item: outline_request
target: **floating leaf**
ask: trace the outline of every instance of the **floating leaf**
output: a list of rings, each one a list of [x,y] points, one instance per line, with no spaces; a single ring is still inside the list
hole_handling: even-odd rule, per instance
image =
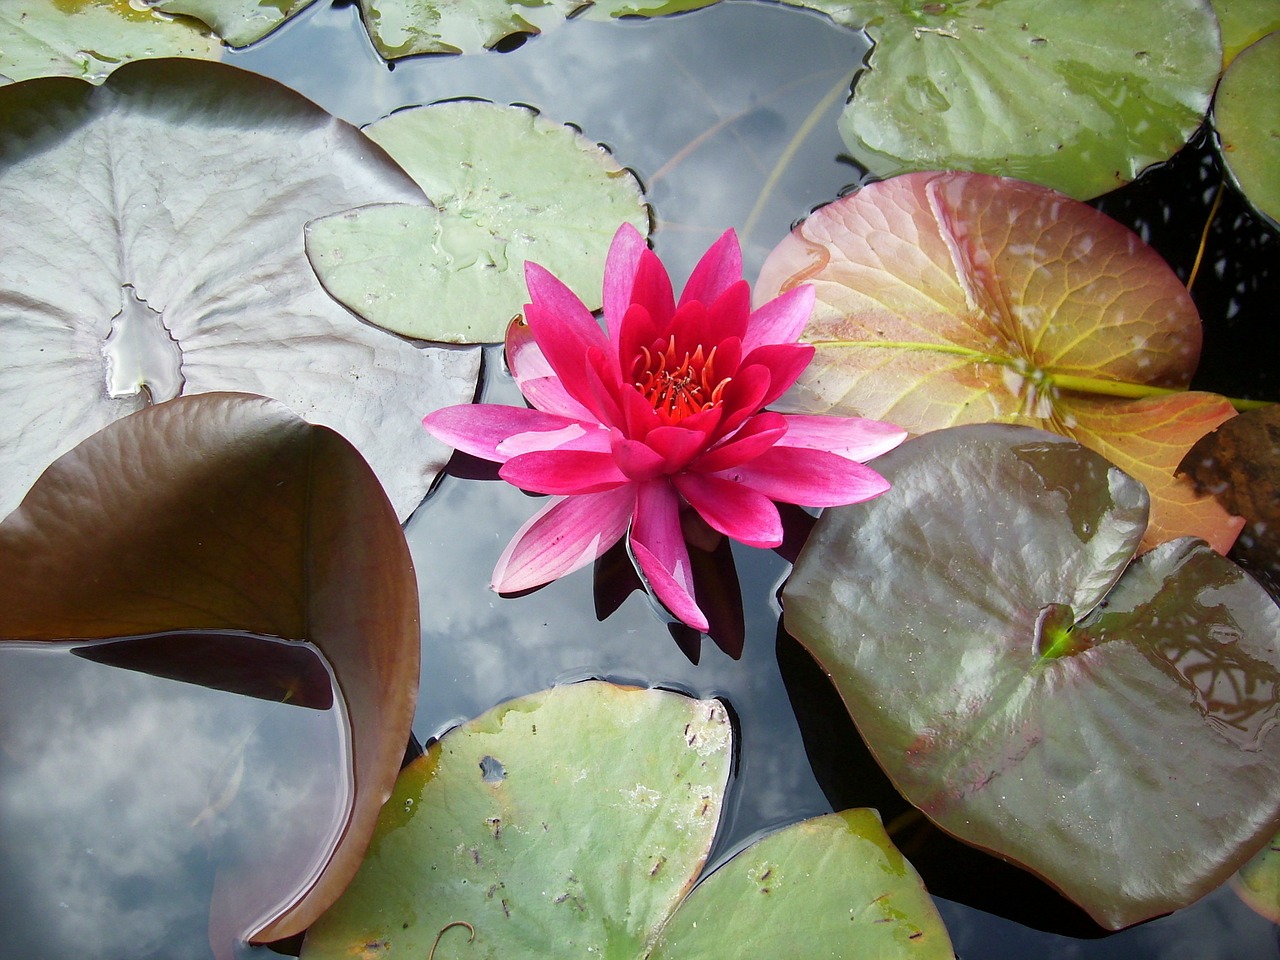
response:
[[[1273,923],[1280,923],[1280,835],[1276,835],[1252,860],[1247,863],[1231,881],[1232,888],[1250,908]]]
[[[153,8],[172,14],[184,14],[198,19],[207,24],[232,47],[242,47],[261,39],[311,4],[314,0],[204,0],[153,0]]]
[[[1267,34],[1280,28],[1280,7],[1272,0],[1210,0],[1220,23],[1223,46],[1223,67],[1228,66],[1240,52]]]
[[[1273,835],[1280,822],[1280,650],[1280,609],[1241,569],[1195,540],[1173,540],[1132,561],[1144,525],[1147,497],[1139,484],[1073,441],[1022,427],[988,424],[939,431],[910,441],[875,463],[894,488],[870,504],[825,511],[784,589],[785,626],[822,664],[878,761],[904,796],[951,834],[1028,867],[1077,902],[1104,926],[1116,928],[1183,906],[1221,885]]]
[[[413,567],[395,514],[365,462],[346,441],[329,429],[308,425],[275,401],[243,395],[209,393],[156,405],[107,426],[51,465],[0,528],[0,637],[10,639],[100,638],[192,629],[238,630],[313,643],[327,657],[348,709],[355,792],[349,822],[319,878],[296,904],[278,904],[275,916],[262,917],[282,881],[269,862],[248,863],[239,877],[222,878],[220,911],[228,934],[276,939],[303,930],[339,894],[355,871],[398,770],[416,702],[419,648],[417,593]]]
[[[474,53],[491,48],[506,38],[521,34],[537,34],[558,24],[589,0],[361,0],[361,10],[366,27],[379,53],[388,60],[421,54]]]
[[[1185,143],[1204,117],[1222,63],[1216,18],[1207,0],[1167,0],[1154,17],[1146,0],[1116,0],[1102,5],[1086,0],[909,3],[875,0],[787,0],[828,14],[839,23],[866,30],[876,44],[840,122],[841,134],[856,159],[880,177],[911,170],[962,169],[1011,176],[1040,183],[1085,200],[1134,179],[1147,165],[1167,159]]]
[[[1082,203],[1035,185],[977,174],[921,172],[874,183],[815,212],[776,247],[763,266],[755,296],[762,300],[805,281],[817,286],[818,302],[804,338],[817,345],[817,357],[781,406],[796,412],[854,414],[894,422],[917,434],[959,423],[1000,420],[1052,429],[1116,459],[1151,490],[1154,509],[1146,546],[1188,533],[1200,536],[1225,553],[1241,524],[1173,473],[1189,445],[1235,412],[1224,397],[1184,391],[1199,357],[1201,330],[1194,302],[1168,266],[1132,232]]]
[[[1198,491],[1211,493],[1226,510],[1245,519],[1245,525],[1234,548],[1235,553],[1269,576],[1274,584],[1280,584],[1280,405],[1270,405],[1232,418],[1194,444],[1177,468],[1193,480]]]
[[[46,464],[104,425],[151,402],[182,394],[230,389],[274,396],[311,421],[330,425],[354,442],[379,475],[402,518],[417,506],[449,452],[422,431],[419,418],[431,409],[472,397],[479,355],[418,347],[361,323],[324,293],[304,255],[302,226],[310,219],[374,201],[424,202],[421,192],[390,159],[353,128],[271,80],[223,65],[187,59],[126,64],[100,88],[72,79],[33,80],[0,88],[0,367],[0,444],[7,456],[0,488],[0,515],[10,511]]]
[[[1214,123],[1219,136],[1221,154],[1232,177],[1253,206],[1274,222],[1280,222],[1280,132],[1280,98],[1276,86],[1280,71],[1280,31],[1276,31],[1258,41],[1239,54],[1223,76],[1214,104]]]
[[[140,8],[127,0],[6,0],[0,7],[0,83],[5,79],[16,81],[39,77],[68,76],[99,83],[122,64],[133,59],[165,57],[189,57],[216,60],[221,57],[222,45],[200,22],[184,17],[171,17],[149,8]]]
[[[763,946],[786,942],[799,955],[816,958],[952,957],[945,931],[915,872],[892,847],[872,811],[852,811],[795,825],[745,850],[681,902],[703,865],[718,821],[732,754],[731,728],[724,705],[656,690],[639,690],[594,682],[561,687],[504,704],[446,735],[401,774],[362,869],[342,899],[306,934],[304,960],[347,957],[377,942],[380,957],[421,959],[437,946],[436,956],[540,960],[555,956],[756,958]],[[751,937],[719,935],[708,952],[707,935],[738,925],[751,917]]]
[[[335,215],[307,225],[307,252],[328,292],[372,323],[411,337],[456,343],[501,342],[509,323],[528,299],[524,278],[525,260],[536,261],[564,280],[591,307],[600,307],[605,254],[619,223],[629,222],[646,232],[649,218],[637,180],[601,147],[570,128],[547,120],[529,109],[467,99],[399,111],[365,128],[368,136],[385,148],[415,179],[436,206],[378,205]]]
[[[605,20],[626,17],[642,17],[651,18],[692,11],[720,2],[720,0],[595,0],[583,14],[584,18],[595,20]]]

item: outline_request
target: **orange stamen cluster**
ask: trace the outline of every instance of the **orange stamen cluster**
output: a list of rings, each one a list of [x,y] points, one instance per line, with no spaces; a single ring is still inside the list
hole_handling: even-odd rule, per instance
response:
[[[684,351],[682,359],[673,337],[664,350],[655,353],[642,346],[633,370],[635,388],[652,404],[655,411],[669,424],[674,424],[693,414],[713,408],[722,402],[722,395],[731,377],[718,378],[715,370],[716,346],[705,354],[700,343],[693,352]]]

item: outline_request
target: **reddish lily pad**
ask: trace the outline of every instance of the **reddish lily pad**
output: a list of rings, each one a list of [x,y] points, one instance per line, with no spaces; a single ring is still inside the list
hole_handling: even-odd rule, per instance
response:
[[[12,509],[46,465],[101,427],[148,404],[182,394],[234,389],[274,397],[308,419],[333,427],[353,442],[378,473],[402,519],[418,506],[449,452],[420,429],[425,410],[471,399],[479,363],[478,353],[420,348],[359,321],[324,292],[305,257],[303,227],[308,220],[375,201],[426,203],[426,198],[397,165],[357,130],[272,80],[220,64],[174,59],[127,63],[98,88],[74,79],[36,79],[0,88],[0,361],[0,442],[7,459],[0,481],[0,515]]]
[[[419,649],[417,591],[411,560],[396,517],[371,470],[350,444],[328,428],[310,426],[273,400],[245,395],[209,394],[162,403],[111,424],[54,462],[0,528],[0,638],[7,640],[93,639],[181,630],[237,630],[312,643],[328,659],[348,710],[354,792],[348,824],[314,883],[304,883],[297,902],[279,904],[274,915],[259,923],[262,911],[300,881],[272,862],[250,863],[239,876],[220,878],[221,895],[213,910],[225,934],[272,940],[306,928],[339,894],[356,870],[398,770],[416,703]]]
[[[897,0],[787,0],[825,12],[848,27],[864,28],[876,44],[840,121],[841,134],[856,159],[880,176],[930,169],[970,170],[1017,177],[1049,186],[1082,200],[1132,181],[1147,165],[1170,158],[1201,124],[1222,63],[1217,21],[1208,0],[1165,0],[1154,17],[1146,0],[1087,0],[902,3]]]
[[[950,959],[953,955],[944,928],[915,871],[892,846],[873,811],[848,811],[788,827],[742,852],[688,893],[704,863],[720,813],[733,750],[730,722],[723,703],[594,682],[556,688],[501,705],[450,733],[403,771],[360,872],[340,901],[306,935],[303,960],[350,958],[376,943],[379,958],[474,958],[478,960],[543,960],[552,956],[596,956],[638,960],[681,957],[754,958],[783,943],[812,960]],[[752,936],[740,935],[749,917]]]
[[[1240,568],[1193,539],[1168,541],[1134,561],[1148,502],[1141,485],[1074,441],[1023,427],[987,424],[942,430],[913,440],[875,462],[894,487],[869,505],[828,510],[818,522],[784,591],[785,624],[827,671],[877,760],[905,796],[948,833],[1028,867],[1085,908],[1101,924],[1115,929],[1176,909],[1220,886],[1270,839],[1280,822],[1280,649],[1280,609]]]
[[[803,338],[817,346],[817,357],[779,406],[796,412],[858,415],[895,422],[915,434],[955,424],[989,421],[1016,422],[1060,432],[1110,457],[1152,491],[1152,519],[1145,546],[1183,535],[1198,535],[1225,553],[1241,523],[1173,473],[1191,443],[1235,413],[1227,399],[1208,394],[1184,392],[1198,361],[1201,338],[1199,316],[1184,286],[1159,256],[1132,232],[1084,204],[1030,183],[967,173],[918,173],[872,184],[821,209],[794,230],[767,258],[754,294],[762,300],[807,281],[817,287],[817,305]]]

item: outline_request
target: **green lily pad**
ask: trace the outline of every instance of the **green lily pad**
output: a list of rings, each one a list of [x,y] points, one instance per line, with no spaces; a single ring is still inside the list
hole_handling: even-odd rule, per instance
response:
[[[1232,880],[1232,887],[1240,898],[1253,910],[1274,923],[1280,923],[1280,835],[1276,835],[1253,859],[1248,862]]]
[[[817,303],[803,338],[817,346],[816,358],[779,406],[794,412],[858,415],[895,422],[914,434],[962,423],[1005,420],[1060,432],[1103,454],[1147,485],[1154,501],[1146,546],[1184,535],[1201,536],[1225,554],[1242,525],[1213,500],[1173,474],[1183,454],[1198,438],[1235,413],[1228,399],[1185,389],[1199,361],[1201,325],[1194,302],[1170,267],[1131,231],[1090,207],[1033,184],[975,173],[912,173],[869,185],[813,213],[768,255],[754,291],[759,302],[805,281],[817,287]]]
[[[307,225],[307,250],[318,277],[332,295],[370,322],[409,337],[458,343],[498,342],[527,299],[523,270],[526,259],[540,263],[569,285],[590,308],[600,308],[605,255],[619,223],[628,222],[647,232],[648,214],[637,179],[604,149],[571,128],[545,119],[530,109],[467,99],[401,110],[365,128],[365,132],[403,166],[430,197],[434,206],[378,205],[330,216]]]
[[[1197,540],[1171,540],[1134,561],[1148,501],[1141,485],[1077,443],[1029,428],[991,424],[936,431],[875,461],[894,488],[870,504],[825,511],[799,558],[783,596],[786,626],[827,670],[875,757],[904,795],[947,832],[1029,868],[1081,905],[1101,924],[1115,929],[1181,907],[1221,885],[1268,841],[1280,823],[1280,650],[1280,610],[1251,577]]]
[[[458,351],[419,348],[360,322],[324,292],[304,255],[303,228],[306,221],[373,201],[426,202],[404,172],[354,128],[274,81],[220,64],[177,59],[135,62],[119,69],[100,87],[66,78],[31,80],[0,88],[0,358],[0,445],[7,459],[0,480],[0,515],[9,512],[48,463],[106,424],[146,405],[183,394],[232,389],[275,397],[312,422],[330,425],[353,442],[377,472],[402,518],[415,509],[450,453],[420,428],[426,410],[471,399],[480,358]]]
[[[873,812],[853,811],[792,826],[744,851],[684,899],[704,863],[719,817],[732,755],[731,727],[722,703],[593,682],[561,687],[501,705],[449,734],[402,772],[361,871],[340,901],[308,931],[302,955],[307,960],[349,957],[376,942],[379,958],[470,958],[481,960],[543,960],[552,956],[757,958],[762,945],[786,943],[801,956],[816,958],[951,958],[946,933],[915,872],[891,846]],[[725,934],[749,917],[751,937]]]
[[[1227,67],[1241,51],[1266,35],[1280,28],[1280,6],[1272,0],[1211,0],[1220,25],[1223,45],[1223,67]]]
[[[335,762],[347,770],[349,807],[346,825],[318,849],[280,849],[281,838],[300,839],[292,828],[220,869],[211,912],[211,938],[227,951],[236,938],[279,939],[303,930],[340,894],[359,864],[383,803],[397,775],[416,704],[419,669],[418,598],[412,562],[397,517],[369,467],[349,443],[327,428],[309,425],[276,401],[239,394],[204,394],[163,403],[111,423],[51,465],[0,528],[0,639],[35,641],[112,638],[178,631],[240,631],[312,643],[329,662],[344,701],[350,753]],[[190,659],[190,650],[210,650],[210,639],[193,633],[161,646],[139,640],[89,648],[85,657],[215,688],[279,700],[265,677],[297,675],[294,664],[262,662],[261,642],[237,654],[227,637],[215,645],[218,663],[205,666]],[[317,700],[310,682],[300,700],[311,705]],[[143,851],[154,838],[144,832],[135,843]]]
[[[39,77],[68,76],[99,83],[122,64],[135,59],[167,57],[187,57],[217,60],[222,56],[222,44],[199,20],[171,16],[154,9],[139,8],[128,0],[8,0],[0,6],[0,79],[17,81]]]
[[[379,53],[387,60],[422,54],[474,53],[491,48],[506,38],[520,34],[536,34],[557,25],[590,0],[360,0],[365,25]]]
[[[184,14],[201,20],[228,44],[233,47],[242,47],[261,39],[275,30],[289,19],[312,4],[314,0],[213,0],[153,0],[152,8],[172,14]]]
[[[595,20],[606,20],[627,17],[640,17],[651,18],[692,11],[720,2],[720,0],[595,0],[582,14],[585,18]]]
[[[1277,79],[1280,75],[1280,31],[1276,31],[1256,42],[1238,55],[1223,76],[1214,105],[1214,123],[1219,136],[1220,152],[1233,179],[1252,205],[1274,223],[1280,223],[1280,109],[1280,95],[1277,91]]]
[[[1133,180],[1147,165],[1167,159],[1185,143],[1204,117],[1222,63],[1217,21],[1208,0],[1168,0],[1154,16],[1147,0],[1121,0],[1100,4],[1087,0],[951,0],[934,3],[904,3],[899,0],[806,0],[798,4],[825,12],[839,23],[866,30],[876,44],[840,122],[841,135],[857,160],[879,177],[914,170],[953,169],[986,172],[1041,183],[1083,200]]]

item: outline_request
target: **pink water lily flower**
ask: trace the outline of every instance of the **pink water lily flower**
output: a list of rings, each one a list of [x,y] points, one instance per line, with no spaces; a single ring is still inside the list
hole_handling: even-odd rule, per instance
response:
[[[906,434],[895,426],[865,419],[781,414],[763,409],[791,386],[813,357],[814,347],[796,342],[814,306],[813,288],[800,286],[752,310],[737,237],[729,230],[702,256],[677,303],[667,271],[634,226],[622,225],[609,249],[604,276],[604,327],[568,288],[537,263],[525,265],[530,302],[507,336],[507,364],[532,409],[483,403],[449,407],[428,415],[423,423],[434,436],[467,453],[503,464],[499,476],[521,489],[554,497],[518,531],[497,562],[492,585],[500,592],[517,592],[551,581],[594,560],[624,536],[652,592],[675,616],[696,629],[707,630],[707,620],[695,601],[681,513],[692,509],[715,531],[756,547],[779,546],[784,533],[775,500],[817,508],[861,502],[888,490],[888,482],[862,462],[895,447]]]

